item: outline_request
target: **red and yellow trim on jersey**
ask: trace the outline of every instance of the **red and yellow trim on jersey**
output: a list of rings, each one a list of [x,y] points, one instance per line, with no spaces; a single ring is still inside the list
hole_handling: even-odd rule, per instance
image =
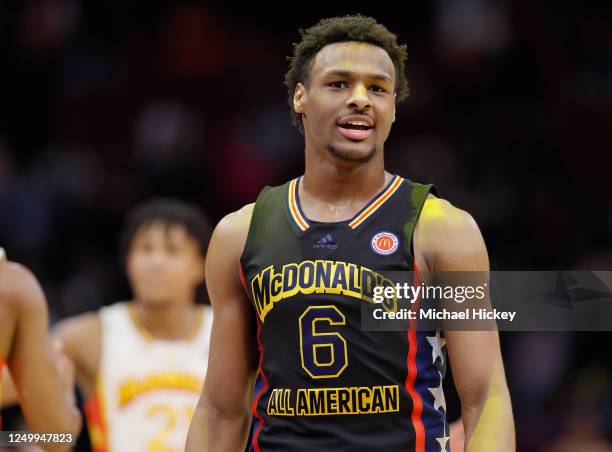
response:
[[[425,452],[426,435],[423,420],[423,402],[418,392],[415,387],[415,383],[417,379],[418,369],[416,361],[418,342],[416,334],[417,320],[411,319],[407,330],[408,346],[406,361],[408,370],[405,382],[405,388],[412,401],[412,408],[411,419],[415,435],[415,452]],[[413,265],[414,277],[414,285],[417,286],[421,284],[420,271],[415,260]],[[420,296],[415,302],[412,309],[418,311],[420,303]]]
[[[298,182],[300,178],[296,178],[289,183],[288,194],[288,202],[289,210],[290,214],[296,225],[301,231],[305,231],[309,226],[308,222],[301,212],[298,203],[297,198],[297,194]]]
[[[401,176],[396,175],[394,179],[389,184],[387,188],[375,198],[349,223],[349,228],[356,229],[377,211],[399,188],[404,180]]]
[[[90,439],[92,452],[108,452],[108,435],[107,424],[105,414],[105,400],[103,392],[103,383],[99,377],[96,381],[96,388],[94,393],[86,402],[84,407]]]
[[[135,306],[133,302],[127,302],[126,305],[132,324],[138,333],[144,340],[148,342],[152,342],[156,339],[154,335],[150,333],[146,327],[142,324],[138,317]]]
[[[127,302],[126,305],[132,324],[140,336],[147,342],[152,342],[158,339],[155,335],[150,332],[140,320],[136,311],[136,307],[134,302]],[[201,306],[195,306],[197,318],[195,322],[194,326],[184,339],[189,342],[193,342],[197,338],[203,324],[204,318],[204,308]]]
[[[356,229],[375,213],[387,200],[391,198],[401,185],[404,179],[397,174],[384,190],[379,194],[358,213],[347,225],[352,229]],[[301,210],[298,199],[298,185],[300,178],[296,178],[289,183],[288,194],[288,205],[290,214],[292,218],[299,230],[303,231],[307,230],[310,226],[307,220]]]

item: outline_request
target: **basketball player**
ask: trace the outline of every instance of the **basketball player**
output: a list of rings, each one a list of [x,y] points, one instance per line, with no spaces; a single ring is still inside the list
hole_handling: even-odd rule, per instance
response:
[[[116,452],[183,451],[190,421],[202,387],[207,364],[212,316],[212,308],[195,304],[197,289],[204,281],[204,255],[209,239],[209,229],[203,216],[195,209],[180,202],[169,200],[153,200],[135,208],[128,217],[122,240],[127,274],[134,296],[133,301],[117,303],[93,313],[86,313],[61,322],[56,332],[63,342],[67,354],[75,364],[77,381],[86,401],[85,412],[94,451]]]
[[[250,448],[256,451],[449,451],[449,444],[442,381],[447,349],[461,403],[467,451],[510,451],[515,449],[512,413],[496,331],[370,332],[360,329],[359,276],[375,270],[488,271],[488,255],[479,229],[471,216],[436,195],[432,185],[421,185],[384,170],[383,148],[395,118],[396,104],[408,94],[404,74],[405,46],[399,46],[394,35],[370,17],[348,16],[323,20],[305,32],[295,48],[286,81],[295,122],[305,137],[305,174],[279,187],[265,187],[255,203],[225,217],[214,230],[207,258],[207,285],[215,314],[207,380],[189,431],[187,450],[237,451],[244,448],[252,415],[254,422]]]
[[[0,406],[5,406],[19,402],[29,429],[36,432],[61,432],[77,434],[81,425],[81,417],[76,407],[73,390],[74,372],[70,363],[52,344],[48,332],[48,313],[45,297],[36,279],[29,270],[18,264],[7,261],[4,251],[0,247],[0,400],[3,395],[2,387],[3,379],[12,383],[4,388],[9,394]],[[54,451],[69,450],[66,445],[50,446],[45,449]],[[12,378],[8,380],[8,374],[3,369],[6,364]]]

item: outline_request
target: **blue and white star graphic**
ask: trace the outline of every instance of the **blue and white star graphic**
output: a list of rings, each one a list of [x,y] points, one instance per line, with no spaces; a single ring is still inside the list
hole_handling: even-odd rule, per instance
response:
[[[427,340],[432,348],[432,362],[435,363],[437,358],[440,358],[442,366],[444,363],[444,354],[442,351],[443,347],[445,347],[446,343],[446,339],[440,336],[440,330],[438,329],[435,336],[427,336]]]

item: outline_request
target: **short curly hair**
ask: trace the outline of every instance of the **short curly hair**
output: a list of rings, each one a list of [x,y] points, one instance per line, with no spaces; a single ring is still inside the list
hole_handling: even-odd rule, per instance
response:
[[[305,30],[299,29],[302,38],[299,43],[293,43],[293,55],[288,57],[290,67],[285,75],[284,83],[288,91],[289,103],[293,123],[303,134],[303,128],[301,117],[293,108],[293,99],[295,88],[298,82],[306,83],[315,55],[325,46],[337,42],[356,41],[372,44],[382,48],[388,53],[394,65],[396,74],[395,88],[397,104],[406,98],[409,94],[408,84],[405,75],[405,63],[407,56],[407,46],[398,44],[396,35],[392,33],[383,25],[378,23],[374,18],[357,14],[323,19],[313,26]]]
[[[198,242],[200,254],[205,257],[211,235],[211,229],[208,221],[199,209],[195,206],[176,199],[162,198],[153,198],[133,207],[128,214],[120,239],[120,250],[123,265],[127,260],[128,254],[136,236],[139,232],[155,223],[159,223],[168,228],[175,225],[182,226],[190,237]]]

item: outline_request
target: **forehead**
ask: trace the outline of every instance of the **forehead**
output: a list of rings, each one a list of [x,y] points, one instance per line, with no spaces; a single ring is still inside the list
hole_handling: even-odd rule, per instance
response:
[[[190,238],[184,225],[177,223],[173,223],[160,220],[143,223],[138,229],[134,236],[134,240],[158,238],[165,239],[177,239]]]
[[[385,74],[394,80],[395,74],[395,69],[392,60],[386,51],[381,47],[368,43],[352,41],[329,44],[322,48],[316,55],[311,70],[311,75],[321,77],[332,71],[345,71],[368,74]]]

